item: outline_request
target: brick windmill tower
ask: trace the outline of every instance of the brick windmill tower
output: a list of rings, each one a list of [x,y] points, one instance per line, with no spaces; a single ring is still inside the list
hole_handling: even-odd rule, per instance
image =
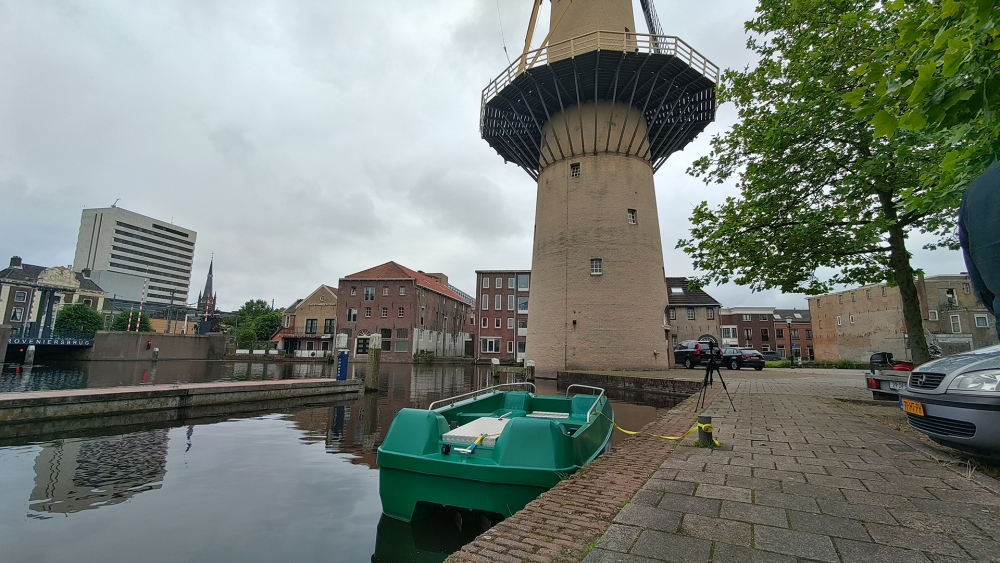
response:
[[[551,0],[550,29],[539,49],[529,51],[541,0],[534,1],[523,55],[482,91],[481,134],[507,162],[514,162],[538,182],[526,358],[534,360],[540,374],[565,369],[662,369],[668,367],[669,333],[664,267],[653,175],[672,153],[682,149],[715,119],[718,68],[678,38],[663,35],[650,0],[641,0],[649,34],[636,33],[631,0]]]

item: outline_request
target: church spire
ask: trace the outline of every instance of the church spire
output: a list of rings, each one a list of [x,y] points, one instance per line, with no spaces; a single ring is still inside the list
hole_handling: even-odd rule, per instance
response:
[[[203,296],[214,296],[213,285],[213,274],[214,258],[214,254],[213,254],[207,276],[205,287],[201,294]]]

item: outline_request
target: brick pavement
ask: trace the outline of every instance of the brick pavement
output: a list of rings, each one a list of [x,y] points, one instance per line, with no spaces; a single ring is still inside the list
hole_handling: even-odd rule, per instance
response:
[[[734,379],[730,386],[738,412],[733,414],[725,397],[717,395],[706,411],[713,416],[718,440],[733,447],[731,451],[699,449],[684,443],[671,453],[628,503],[586,557],[584,563],[669,561],[674,562],[919,562],[1000,561],[1000,483],[980,475],[972,479],[942,455],[853,411],[830,397],[869,398],[857,374],[798,374],[784,378]]]

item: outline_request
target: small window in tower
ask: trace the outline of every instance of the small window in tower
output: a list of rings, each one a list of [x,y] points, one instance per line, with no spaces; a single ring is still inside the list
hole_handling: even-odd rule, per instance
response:
[[[602,263],[602,259],[591,259],[591,275],[602,275],[603,271]]]
[[[578,163],[571,163],[570,166],[571,177],[579,177],[580,175],[580,164]]]
[[[628,209],[627,213],[628,219],[629,224],[637,224],[637,217],[636,210],[634,209]]]

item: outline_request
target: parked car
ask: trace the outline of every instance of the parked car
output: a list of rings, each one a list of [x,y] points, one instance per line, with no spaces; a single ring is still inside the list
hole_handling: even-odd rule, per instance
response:
[[[723,350],[723,365],[732,370],[737,370],[743,367],[751,367],[758,371],[762,370],[765,366],[765,361],[763,356],[758,350],[747,348],[727,348]]]
[[[697,366],[707,364],[709,356],[708,353],[710,343],[714,346],[717,361],[721,361],[721,351],[719,347],[708,341],[703,341],[690,340],[681,342],[675,347],[674,354],[675,364],[682,365],[688,369],[692,369]]]
[[[775,351],[762,351],[761,354],[766,362],[769,361],[780,361],[785,360]]]
[[[879,352],[870,356],[869,373],[866,377],[866,387],[872,391],[873,400],[898,400],[898,391],[905,389],[909,374],[914,368],[914,363],[907,361],[894,360],[891,352]]]
[[[910,373],[905,389],[899,391],[899,407],[905,412],[910,426],[940,444],[971,453],[1000,457],[1000,345],[949,356],[920,365]]]

